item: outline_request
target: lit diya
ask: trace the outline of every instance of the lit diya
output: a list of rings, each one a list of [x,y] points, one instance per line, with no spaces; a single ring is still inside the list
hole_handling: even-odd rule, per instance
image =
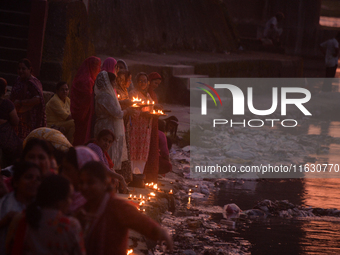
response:
[[[163,114],[165,113],[161,110],[156,110],[158,111],[154,110],[153,111],[151,114],[156,115],[162,116],[166,116],[166,114]]]

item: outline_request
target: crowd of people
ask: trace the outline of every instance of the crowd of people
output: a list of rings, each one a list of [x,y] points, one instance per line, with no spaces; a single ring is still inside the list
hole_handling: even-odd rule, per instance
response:
[[[154,90],[160,85],[162,78],[158,73],[137,73],[135,84],[132,84],[132,76],[125,61],[108,58],[102,64],[99,58],[93,56],[86,59],[79,68],[70,87],[66,82],[61,81],[56,84],[56,91],[53,97],[45,104],[41,82],[33,74],[32,66],[28,58],[18,62],[18,77],[8,98],[6,80],[0,77],[0,143],[1,155],[0,196],[0,254],[126,254],[128,235],[128,229],[133,229],[154,240],[165,240],[170,250],[173,243],[168,233],[157,223],[138,211],[136,207],[125,201],[115,197],[115,192],[129,193],[129,185],[138,177],[144,181],[157,183],[159,174],[165,174],[173,169],[169,158],[169,148],[164,130],[164,122],[151,111],[162,109]],[[145,107],[133,107],[132,99],[137,97],[143,101],[150,103]]]

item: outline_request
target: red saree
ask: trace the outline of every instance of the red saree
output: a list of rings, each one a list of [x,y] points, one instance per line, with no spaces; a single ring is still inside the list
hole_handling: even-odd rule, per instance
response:
[[[86,59],[82,64],[78,70],[72,84],[70,97],[71,101],[71,113],[75,123],[75,127],[74,140],[73,144],[74,146],[86,144],[84,143],[91,139],[92,120],[94,112],[94,94],[93,89],[96,77],[100,71],[101,61],[99,58],[93,56]]]

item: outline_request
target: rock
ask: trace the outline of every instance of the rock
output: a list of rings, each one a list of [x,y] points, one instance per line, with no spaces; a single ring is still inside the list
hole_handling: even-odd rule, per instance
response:
[[[261,210],[257,209],[249,209],[251,210],[244,211],[243,214],[247,215],[249,217],[263,217],[263,218],[267,217],[267,213]]]
[[[191,194],[191,197],[197,199],[201,199],[205,197],[205,195],[200,193],[195,192]]]
[[[196,255],[195,251],[191,250],[184,250],[183,253],[185,255]]]
[[[190,145],[183,148],[182,149],[183,151],[188,152],[190,151],[190,146]]]
[[[200,192],[202,193],[208,196],[209,196],[210,192],[209,189],[202,189],[201,187]]]
[[[233,204],[228,204],[224,206],[223,211],[224,211],[228,214],[233,214],[242,212],[241,211],[241,210],[236,204],[232,203]]]

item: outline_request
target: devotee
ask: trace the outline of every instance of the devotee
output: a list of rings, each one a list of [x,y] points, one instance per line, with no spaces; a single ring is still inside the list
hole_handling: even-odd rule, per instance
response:
[[[159,147],[159,174],[165,174],[171,171],[172,171],[172,165],[170,161],[169,152],[169,148],[166,135],[164,134],[165,128],[165,121],[161,120],[158,121],[158,125]]]
[[[128,247],[128,230],[132,229],[144,235],[148,238],[155,240],[165,240],[170,252],[172,249],[172,240],[167,231],[159,226],[155,221],[138,211],[137,208],[126,201],[119,199],[112,194],[107,169],[101,162],[89,162],[82,167],[80,175],[80,183],[81,191],[87,201],[84,207],[88,215],[93,215],[89,220],[84,222],[86,251],[88,255],[99,255],[108,254],[125,255]]]
[[[130,130],[129,138],[128,143],[129,143],[132,171],[133,174],[144,174],[145,165],[149,155],[151,134],[152,126],[152,118],[148,112],[152,110],[152,107],[143,107],[140,112],[136,115],[131,117]],[[148,77],[146,73],[140,72],[142,73],[137,74],[136,81],[137,81],[135,89],[129,93],[129,99],[138,98],[147,103],[147,101],[152,102],[152,99],[147,91],[148,89]],[[151,181],[157,182],[158,173],[147,176]],[[158,163],[157,168],[158,170]]]
[[[124,70],[120,70],[117,74],[116,84],[115,88],[118,96],[119,102],[121,103],[122,107],[126,106],[126,102],[125,100],[129,99],[129,94],[128,89],[132,81],[132,76],[130,72],[131,71],[126,70],[122,69]]]
[[[71,202],[71,195],[73,191],[72,185],[65,177],[54,175],[45,178],[42,182],[38,190],[36,200],[28,206],[26,211],[14,219],[13,223],[11,224],[6,245],[8,254],[66,254],[70,255],[77,254],[86,254],[81,226],[76,218],[65,216]]]
[[[159,149],[159,144],[158,117],[154,116],[152,119],[151,137],[150,142],[150,147],[149,152],[148,159],[146,163],[144,172],[146,176],[146,182],[157,182],[158,178],[159,168],[160,164]],[[154,102],[154,110],[163,109],[158,103],[158,98],[154,90],[158,87],[162,80],[160,74],[153,72],[148,75],[149,84],[148,88],[148,92],[150,96]]]
[[[122,109],[123,110],[132,105],[133,104],[129,98],[128,88],[130,87],[132,77],[130,72],[127,70],[123,69],[118,72],[115,87],[117,93],[118,99]],[[120,170],[115,170],[124,177],[126,182],[131,182],[132,180],[132,174],[130,157],[129,140],[130,127],[129,123],[131,118],[129,114],[128,116],[124,116],[124,120],[125,134],[127,149],[128,156],[128,160],[124,161],[122,161],[122,166]]]
[[[95,137],[98,136],[99,132],[104,129],[108,129],[114,132],[115,136],[115,139],[111,147],[108,151],[108,154],[112,160],[114,164],[114,169],[117,170],[121,169],[121,165],[122,161],[128,160],[127,150],[125,136],[124,123],[123,119],[124,115],[128,115],[133,113],[133,110],[129,108],[122,110],[114,90],[115,78],[115,74],[105,71],[101,71],[98,75],[96,80],[94,89],[95,97],[95,104],[96,120],[95,124],[94,133]]]
[[[67,138],[73,144],[73,138],[75,127],[74,121],[71,115],[70,106],[70,99],[68,96],[69,92],[69,88],[66,82],[61,81],[57,83],[56,88],[56,94],[47,102],[46,107],[47,127],[52,127],[60,130]]]
[[[149,74],[148,77],[150,85],[149,84],[148,92],[150,95],[153,101],[155,101],[155,104],[158,104],[158,97],[154,90],[157,89],[160,84],[162,80],[162,78],[160,74],[156,72],[153,72]]]
[[[2,151],[1,163],[0,161],[1,166],[6,167],[13,164],[15,159],[20,156],[22,149],[22,140],[18,137],[13,128],[13,127],[18,126],[19,122],[19,118],[15,108],[13,102],[8,99],[4,99],[7,89],[7,82],[4,78],[0,78],[0,148]]]
[[[105,71],[107,72],[116,74],[116,66],[117,62],[114,58],[110,57],[106,59],[103,63],[101,71]]]
[[[71,89],[71,93],[70,97],[71,103],[71,116],[73,117],[75,125],[74,139],[73,144],[74,146],[78,145],[82,145],[90,139],[92,135],[91,133],[93,122],[92,118],[94,114],[94,96],[93,89],[96,77],[100,71],[101,61],[99,58],[93,56],[86,59],[82,64],[78,70],[73,82]]]
[[[88,143],[87,146],[95,152],[98,156],[100,160],[108,169],[108,170],[112,172],[112,177],[116,178],[121,184],[122,192],[123,193],[128,193],[128,190],[127,185],[123,176],[115,172],[114,168],[114,164],[111,159],[107,152],[109,150],[113,143],[115,139],[115,137],[112,131],[107,129],[102,129],[104,130],[100,131],[96,138]]]
[[[38,128],[32,131],[26,138],[23,143],[24,148],[25,147],[27,142],[31,139],[33,138],[37,138],[41,140],[43,140],[51,144],[53,148],[53,154],[58,166],[60,166],[62,162],[64,156],[72,146],[72,145],[64,135],[59,131],[55,129],[45,127],[43,128]],[[52,167],[53,169],[53,164]]]
[[[280,37],[283,31],[283,29],[278,26],[281,21],[285,18],[283,13],[282,12],[278,12],[266,22],[263,35],[264,35],[264,38],[269,39],[270,39],[273,45],[276,46],[281,46],[281,44]]]
[[[72,197],[72,203],[70,206],[69,210],[72,215],[76,214],[81,207],[86,203],[86,199],[82,195],[79,190],[79,175],[81,167],[88,162],[93,161],[98,161],[100,160],[96,153],[87,147],[85,146],[77,146],[69,149],[67,153],[64,158],[61,170],[61,175],[66,178],[73,184],[74,190]]]
[[[5,244],[7,232],[11,221],[15,215],[25,209],[27,205],[34,201],[35,196],[36,198],[38,188],[41,182],[41,178],[42,174],[40,168],[36,165],[32,163],[23,161],[16,163],[13,167],[13,177],[12,181],[14,189],[15,190],[5,195],[0,201],[0,254],[6,254],[5,249]]]
[[[119,74],[117,73],[121,70],[128,70],[128,67],[125,61],[121,59],[117,60],[117,63],[115,67],[115,74]]]
[[[40,127],[45,127],[46,125],[45,104],[43,96],[43,91],[42,86],[40,82],[37,78],[32,75],[32,67],[31,62],[27,59],[21,59],[18,64],[18,77],[12,89],[10,97],[11,100],[14,104],[20,121],[18,126],[14,128],[17,134],[22,140],[34,129]]]
[[[24,147],[21,157],[22,162],[23,161],[27,161],[36,164],[41,169],[43,177],[44,176],[58,173],[57,172],[57,167],[54,154],[53,151],[53,147],[47,141],[36,138],[33,138],[28,140]]]

